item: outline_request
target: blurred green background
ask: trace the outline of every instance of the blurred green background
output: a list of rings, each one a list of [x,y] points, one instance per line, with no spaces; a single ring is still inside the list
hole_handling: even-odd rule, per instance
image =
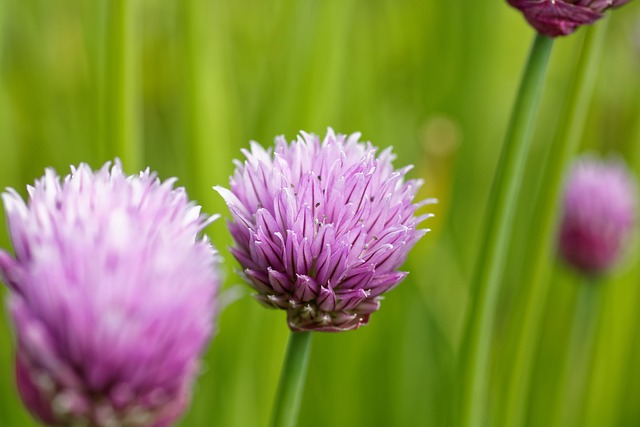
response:
[[[300,426],[449,426],[455,416],[456,357],[467,300],[467,285],[473,264],[485,203],[516,89],[533,34],[520,15],[501,0],[419,0],[55,0],[0,0],[0,186],[23,190],[50,165],[65,174],[70,164],[87,162],[95,168],[120,155],[129,174],[149,165],[164,178],[176,176],[207,212],[229,214],[211,185],[226,184],[239,150],[254,139],[268,146],[279,133],[292,140],[301,129],[323,135],[329,125],[340,133],[363,132],[363,138],[381,147],[392,145],[398,157],[395,165],[416,164],[411,176],[426,179],[421,197],[438,197],[437,216],[426,225],[433,229],[415,248],[405,268],[412,272],[404,283],[388,295],[369,325],[353,333],[316,334],[300,418]],[[242,297],[225,308],[195,391],[193,404],[179,426],[265,426],[269,418],[288,333],[284,313],[261,308],[242,284]],[[583,426],[639,426],[640,420],[640,255],[635,238],[630,251],[617,270],[603,280],[601,314],[588,383],[577,411],[584,412]],[[585,30],[557,41],[519,205],[498,319],[490,400],[493,425],[500,424],[522,299],[518,289],[527,260],[526,251],[542,166],[571,81]],[[582,149],[622,153],[636,173],[640,169],[640,7],[635,1],[610,15],[606,45]],[[535,359],[528,425],[544,426],[560,401],[557,396],[579,279],[559,262],[555,266],[542,335]],[[35,426],[20,404],[13,382],[13,336],[4,305],[0,310],[0,427]],[[240,284],[233,259],[224,248],[231,243],[222,220],[206,230],[225,258],[226,288]],[[8,249],[8,237],[2,226],[0,242]]]

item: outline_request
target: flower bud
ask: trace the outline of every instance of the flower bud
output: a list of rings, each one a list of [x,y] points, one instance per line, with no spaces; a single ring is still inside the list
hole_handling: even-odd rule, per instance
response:
[[[560,225],[559,244],[560,253],[568,263],[586,274],[596,274],[608,270],[621,255],[634,223],[636,215],[636,183],[634,178],[621,161],[616,159],[601,160],[590,156],[584,156],[575,163],[567,179],[563,203],[564,209]]]
[[[581,26],[592,24],[601,18],[606,10],[620,6],[628,2],[630,0],[507,0],[510,5],[522,11],[526,19],[539,33],[551,37],[569,35]]]

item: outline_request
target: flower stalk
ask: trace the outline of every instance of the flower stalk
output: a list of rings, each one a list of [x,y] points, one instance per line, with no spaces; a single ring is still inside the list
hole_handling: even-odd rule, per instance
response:
[[[494,180],[488,205],[486,219],[487,223],[481,240],[475,272],[471,285],[471,306],[468,315],[462,351],[463,357],[462,376],[462,405],[461,426],[472,427],[485,425],[489,371],[489,365],[495,313],[506,256],[509,235],[512,229],[516,198],[521,184],[525,160],[528,153],[532,134],[531,130],[545,78],[547,67],[554,40],[541,35],[536,35],[523,76]]]
[[[601,308],[601,283],[588,277],[583,280],[578,291],[578,299],[573,318],[564,368],[561,377],[556,398],[556,410],[554,426],[562,427],[583,425],[580,417],[583,412],[582,404],[586,393],[586,387],[592,361],[592,356]]]
[[[142,165],[142,147],[140,139],[137,134],[136,93],[135,87],[136,83],[135,54],[134,14],[137,2],[128,0],[111,0],[106,3],[105,23],[103,32],[104,44],[103,58],[104,66],[101,88],[104,103],[101,124],[102,125],[100,155],[108,157],[119,156],[126,168],[139,169]]]
[[[518,427],[524,424],[535,351],[540,335],[540,328],[549,285],[550,249],[555,237],[554,230],[557,218],[562,179],[567,164],[577,150],[582,134],[598,70],[606,33],[606,21],[600,25],[589,28],[587,31],[573,84],[568,95],[569,103],[560,123],[560,129],[549,153],[549,161],[542,179],[540,198],[532,227],[536,232],[532,233],[529,248],[529,271],[522,276],[526,278],[521,290],[526,294],[523,298],[525,304],[523,318],[516,346],[514,361],[507,396],[505,426]]]
[[[312,332],[292,332],[290,334],[287,350],[276,395],[272,420],[271,427],[294,427],[297,423],[297,419],[301,402],[308,365],[311,346],[311,336]]]

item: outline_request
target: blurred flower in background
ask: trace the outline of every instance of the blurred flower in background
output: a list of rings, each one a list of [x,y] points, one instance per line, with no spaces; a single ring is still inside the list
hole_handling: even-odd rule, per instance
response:
[[[527,21],[541,34],[553,37],[568,35],[572,33],[581,26],[592,24],[601,18],[606,10],[626,4],[630,0],[508,0],[509,4],[522,11]]]
[[[51,168],[29,190],[27,204],[16,191],[9,189],[3,196],[15,258],[4,252],[0,256],[0,272],[11,290],[8,302],[16,330],[18,346],[16,361],[18,389],[27,408],[44,423],[59,426],[168,426],[180,416],[189,404],[192,383],[199,370],[199,358],[212,334],[218,279],[216,271],[217,254],[206,238],[197,236],[209,222],[188,199],[183,188],[173,189],[175,178],[162,182],[149,170],[133,176],[125,176],[118,160],[112,168],[108,163],[95,173],[83,163],[61,181]]]
[[[359,142],[359,134],[337,135],[330,129],[322,142],[317,136],[304,133],[289,145],[283,137],[276,138],[274,153],[253,142],[250,150],[243,151],[247,159],[244,163],[236,162],[236,171],[230,181],[231,191],[216,186],[228,205],[234,220],[229,227],[237,246],[231,250],[242,266],[249,282],[258,292],[257,298],[267,306],[287,310],[289,327],[295,331],[342,331],[355,329],[368,322],[370,314],[379,308],[382,294],[399,284],[408,273],[395,271],[403,264],[410,249],[429,230],[416,227],[431,214],[415,216],[416,209],[432,200],[414,204],[413,198],[421,183],[418,179],[405,181],[404,177],[411,167],[395,170],[392,165],[393,156],[390,148],[379,153],[370,143]]]
[[[603,160],[587,155],[577,160],[569,174],[566,185],[564,199],[564,210],[560,226],[559,245],[561,254],[568,263],[587,274],[595,274],[603,272],[610,268],[621,255],[636,218],[637,199],[636,192],[636,181],[621,160],[611,158]]]

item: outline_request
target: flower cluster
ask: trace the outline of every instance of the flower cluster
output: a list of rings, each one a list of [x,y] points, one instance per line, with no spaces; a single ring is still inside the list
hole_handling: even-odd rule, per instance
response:
[[[198,371],[199,358],[212,333],[218,282],[215,250],[200,233],[210,220],[200,215],[200,208],[191,204],[182,188],[173,189],[174,180],[161,181],[148,170],[135,176],[125,176],[117,161],[113,168],[108,164],[95,172],[83,163],[62,180],[51,169],[30,188],[27,203],[12,189],[2,195],[15,254],[0,253],[0,272],[11,290],[8,302],[17,333],[17,378],[19,391],[27,407],[44,423],[63,426],[80,425],[95,426],[158,427],[167,426],[179,416],[189,403],[191,385]]]
[[[378,154],[370,143],[359,142],[359,134],[337,135],[330,129],[322,142],[317,136],[304,133],[290,144],[282,137],[277,138],[273,153],[252,142],[250,150],[243,150],[247,161],[236,163],[237,168],[230,181],[230,190],[216,187],[230,209],[234,221],[228,225],[237,246],[231,251],[241,265],[248,282],[258,292],[257,299],[268,306],[287,310],[289,327],[295,331],[341,331],[355,329],[368,322],[370,314],[379,308],[381,295],[401,282],[408,273],[396,270],[403,264],[410,249],[429,230],[417,228],[418,224],[431,215],[414,216],[421,204],[432,202],[412,203],[421,181],[403,179],[411,167],[395,170],[392,165],[393,156],[389,148]]]
[[[581,26],[592,24],[601,18],[606,10],[628,3],[629,0],[508,0],[509,4],[521,11],[528,22],[540,33],[552,37],[568,35],[572,33]]]
[[[618,259],[635,220],[637,203],[636,196],[636,181],[621,161],[614,159],[603,161],[590,156],[585,156],[577,161],[571,171],[567,181],[564,199],[564,210],[561,222],[559,240],[560,252],[567,262],[587,274],[593,274],[605,271]]]

